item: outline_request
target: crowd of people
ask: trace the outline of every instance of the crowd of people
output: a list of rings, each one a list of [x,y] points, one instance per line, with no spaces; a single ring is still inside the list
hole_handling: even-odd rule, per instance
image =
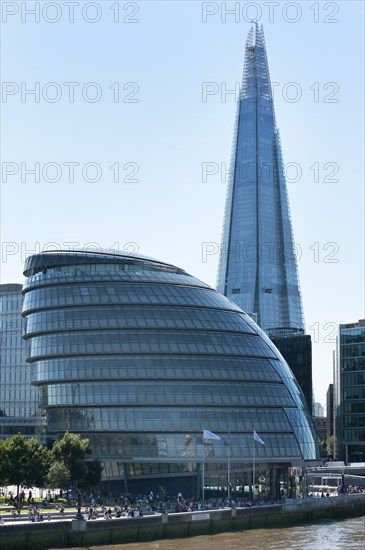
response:
[[[40,522],[44,521],[45,518],[42,510],[36,506],[34,505],[30,505],[28,509],[28,516],[29,522]],[[52,519],[51,518],[50,514],[48,514],[48,520]]]
[[[112,507],[102,499],[101,495],[87,497],[86,495],[82,494],[82,516],[87,520],[122,518],[135,518],[142,517],[146,513],[190,512],[210,510],[219,508],[230,507],[246,507],[279,504],[278,500],[267,497],[258,498],[253,502],[248,498],[222,498],[210,499],[205,502],[195,496],[186,498],[179,492],[176,497],[169,498],[165,495],[157,494],[156,497],[152,490],[149,494],[139,495],[135,497],[120,495],[120,497],[114,498],[114,503]],[[90,504],[86,503],[90,500]]]
[[[343,494],[350,494],[365,493],[365,487],[355,486],[350,485],[346,486],[339,485],[337,491],[338,491],[338,495]]]
[[[118,518],[125,518],[129,517],[132,518],[143,517],[143,510],[139,507],[133,508],[127,504],[123,507],[118,505],[113,508],[102,505],[100,508],[96,506],[92,506],[84,511],[83,516],[85,520],[94,520],[98,519],[102,517],[106,520],[113,519],[113,517]]]
[[[94,520],[101,519],[110,520],[114,518],[139,518],[152,513],[172,513],[204,511],[227,507],[236,508],[279,504],[285,501],[284,497],[279,500],[266,495],[259,495],[253,500],[249,497],[224,497],[210,498],[204,502],[195,496],[185,498],[180,491],[175,497],[169,497],[165,491],[159,491],[156,496],[151,489],[149,494],[134,496],[126,495],[114,496],[112,506],[110,499],[104,499],[99,492],[95,495],[84,492],[78,491],[77,507],[85,520]],[[8,502],[13,506],[13,518],[20,518],[22,507],[28,506],[28,518],[30,522],[39,522],[51,519],[51,514],[46,511],[52,500],[49,491],[43,503],[35,503],[31,489],[27,496],[23,489],[16,498],[12,493]],[[337,495],[365,493],[365,488],[357,486],[345,486],[339,485],[337,489]],[[64,517],[65,505],[56,503],[51,505]],[[331,496],[327,490],[312,494],[316,498],[322,498]]]

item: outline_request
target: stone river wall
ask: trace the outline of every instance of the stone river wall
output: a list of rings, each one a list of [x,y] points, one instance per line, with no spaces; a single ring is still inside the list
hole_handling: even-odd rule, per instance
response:
[[[303,523],[311,523],[321,520],[332,520],[365,515],[365,494],[354,494],[330,498],[297,500],[280,505],[260,506],[249,508],[230,508],[200,512],[150,515],[140,518],[124,518],[108,520],[66,520],[37,523],[6,523],[0,527],[0,550],[44,550],[50,548],[84,547],[109,544],[116,544],[170,538],[186,537],[238,530],[278,527],[286,527]]]

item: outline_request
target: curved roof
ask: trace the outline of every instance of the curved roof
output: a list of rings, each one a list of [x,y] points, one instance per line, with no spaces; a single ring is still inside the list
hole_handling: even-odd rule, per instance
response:
[[[173,265],[135,252],[123,251],[111,249],[100,249],[97,250],[93,249],[88,250],[82,249],[63,250],[61,249],[50,250],[34,255],[28,257],[25,262],[23,274],[29,276],[45,270],[49,268],[65,265],[73,265],[103,263],[120,263],[121,261],[146,265],[162,270],[166,267],[169,271],[174,270],[180,273],[185,273],[183,270]]]

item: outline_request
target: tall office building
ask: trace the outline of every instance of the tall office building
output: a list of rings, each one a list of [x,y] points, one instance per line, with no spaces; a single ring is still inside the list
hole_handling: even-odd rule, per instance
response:
[[[356,323],[340,324],[337,345],[336,377],[335,381],[336,389],[336,434],[339,439],[339,457],[347,462],[365,462],[365,318]]]
[[[255,318],[259,325],[268,335],[279,328],[304,332],[304,323],[296,260],[279,134],[276,124],[269,72],[263,30],[256,25],[250,30],[246,44],[244,70],[234,135],[231,169],[226,202],[217,289]]]
[[[312,411],[313,390],[312,385],[312,347],[311,336],[303,334],[303,331],[299,331],[285,329],[284,332],[280,329],[277,331],[272,330],[270,334],[271,339],[291,368],[301,388],[306,400],[309,410]]]
[[[38,415],[38,390],[31,383],[31,368],[26,362],[26,345],[22,338],[23,324],[21,314],[23,298],[22,293],[22,284],[1,284],[0,289],[0,393],[0,438],[7,438],[19,432],[29,436],[39,435],[40,419]]]
[[[279,134],[276,123],[263,30],[256,25],[250,30],[246,44],[244,70],[235,126],[230,175],[227,194],[217,285],[218,290],[246,311],[270,337],[289,364],[306,398],[308,408],[312,411],[312,355],[311,336],[305,335],[304,322],[295,251]]]

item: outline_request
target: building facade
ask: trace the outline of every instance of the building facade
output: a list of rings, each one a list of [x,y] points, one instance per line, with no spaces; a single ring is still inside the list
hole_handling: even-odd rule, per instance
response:
[[[324,408],[320,403],[316,402],[314,402],[313,407],[313,415],[317,417],[324,417]]]
[[[286,486],[289,466],[306,464],[317,459],[318,449],[311,419],[302,393],[291,371],[270,340],[238,306],[213,289],[175,266],[145,257],[111,252],[65,252],[55,251],[28,257],[25,266],[24,302],[23,311],[27,344],[27,360],[32,367],[34,383],[39,387],[47,417],[48,437],[58,438],[67,430],[80,433],[90,439],[94,457],[104,462],[104,481],[123,491],[142,492],[164,485],[171,493],[183,489],[189,495],[199,494],[201,490],[202,466],[204,461],[206,487],[222,488],[227,485],[227,438],[230,431],[231,447],[231,481],[234,488],[249,488],[251,484],[253,449],[255,444],[257,488],[263,479],[261,490],[273,495]],[[205,428],[222,438],[202,443],[202,432]],[[253,438],[253,430],[259,433],[266,445],[257,444]]]
[[[326,441],[327,427],[327,421],[325,417],[321,416],[313,416],[313,422],[315,431],[318,439],[324,442]]]
[[[276,123],[263,30],[256,25],[250,31],[246,45],[243,78],[235,126],[230,176],[228,186],[223,229],[217,287],[220,292],[236,303],[247,313],[257,317],[257,324],[269,335],[272,329],[295,329],[304,330],[304,321],[296,258],[279,134]]]
[[[336,375],[336,434],[339,440],[339,458],[349,463],[365,462],[365,320],[363,319],[355,323],[345,324],[340,324],[337,342]]]
[[[273,330],[270,337],[273,342],[280,352],[292,370],[295,377],[306,399],[309,411],[312,411],[313,392],[312,381],[312,345],[311,336],[295,330],[291,331],[285,330],[285,335],[282,335],[282,330],[276,331]],[[313,416],[321,416],[316,414]]]
[[[40,419],[38,413],[38,389],[31,385],[31,370],[25,359],[26,353],[25,343],[22,338],[23,322],[21,314],[23,301],[22,288],[21,284],[1,284],[0,289],[0,413],[0,438],[6,438],[19,433],[29,436],[40,435]]]
[[[326,408],[327,430],[327,437],[330,437],[334,435],[334,393],[333,384],[330,384],[327,391],[326,396]]]

